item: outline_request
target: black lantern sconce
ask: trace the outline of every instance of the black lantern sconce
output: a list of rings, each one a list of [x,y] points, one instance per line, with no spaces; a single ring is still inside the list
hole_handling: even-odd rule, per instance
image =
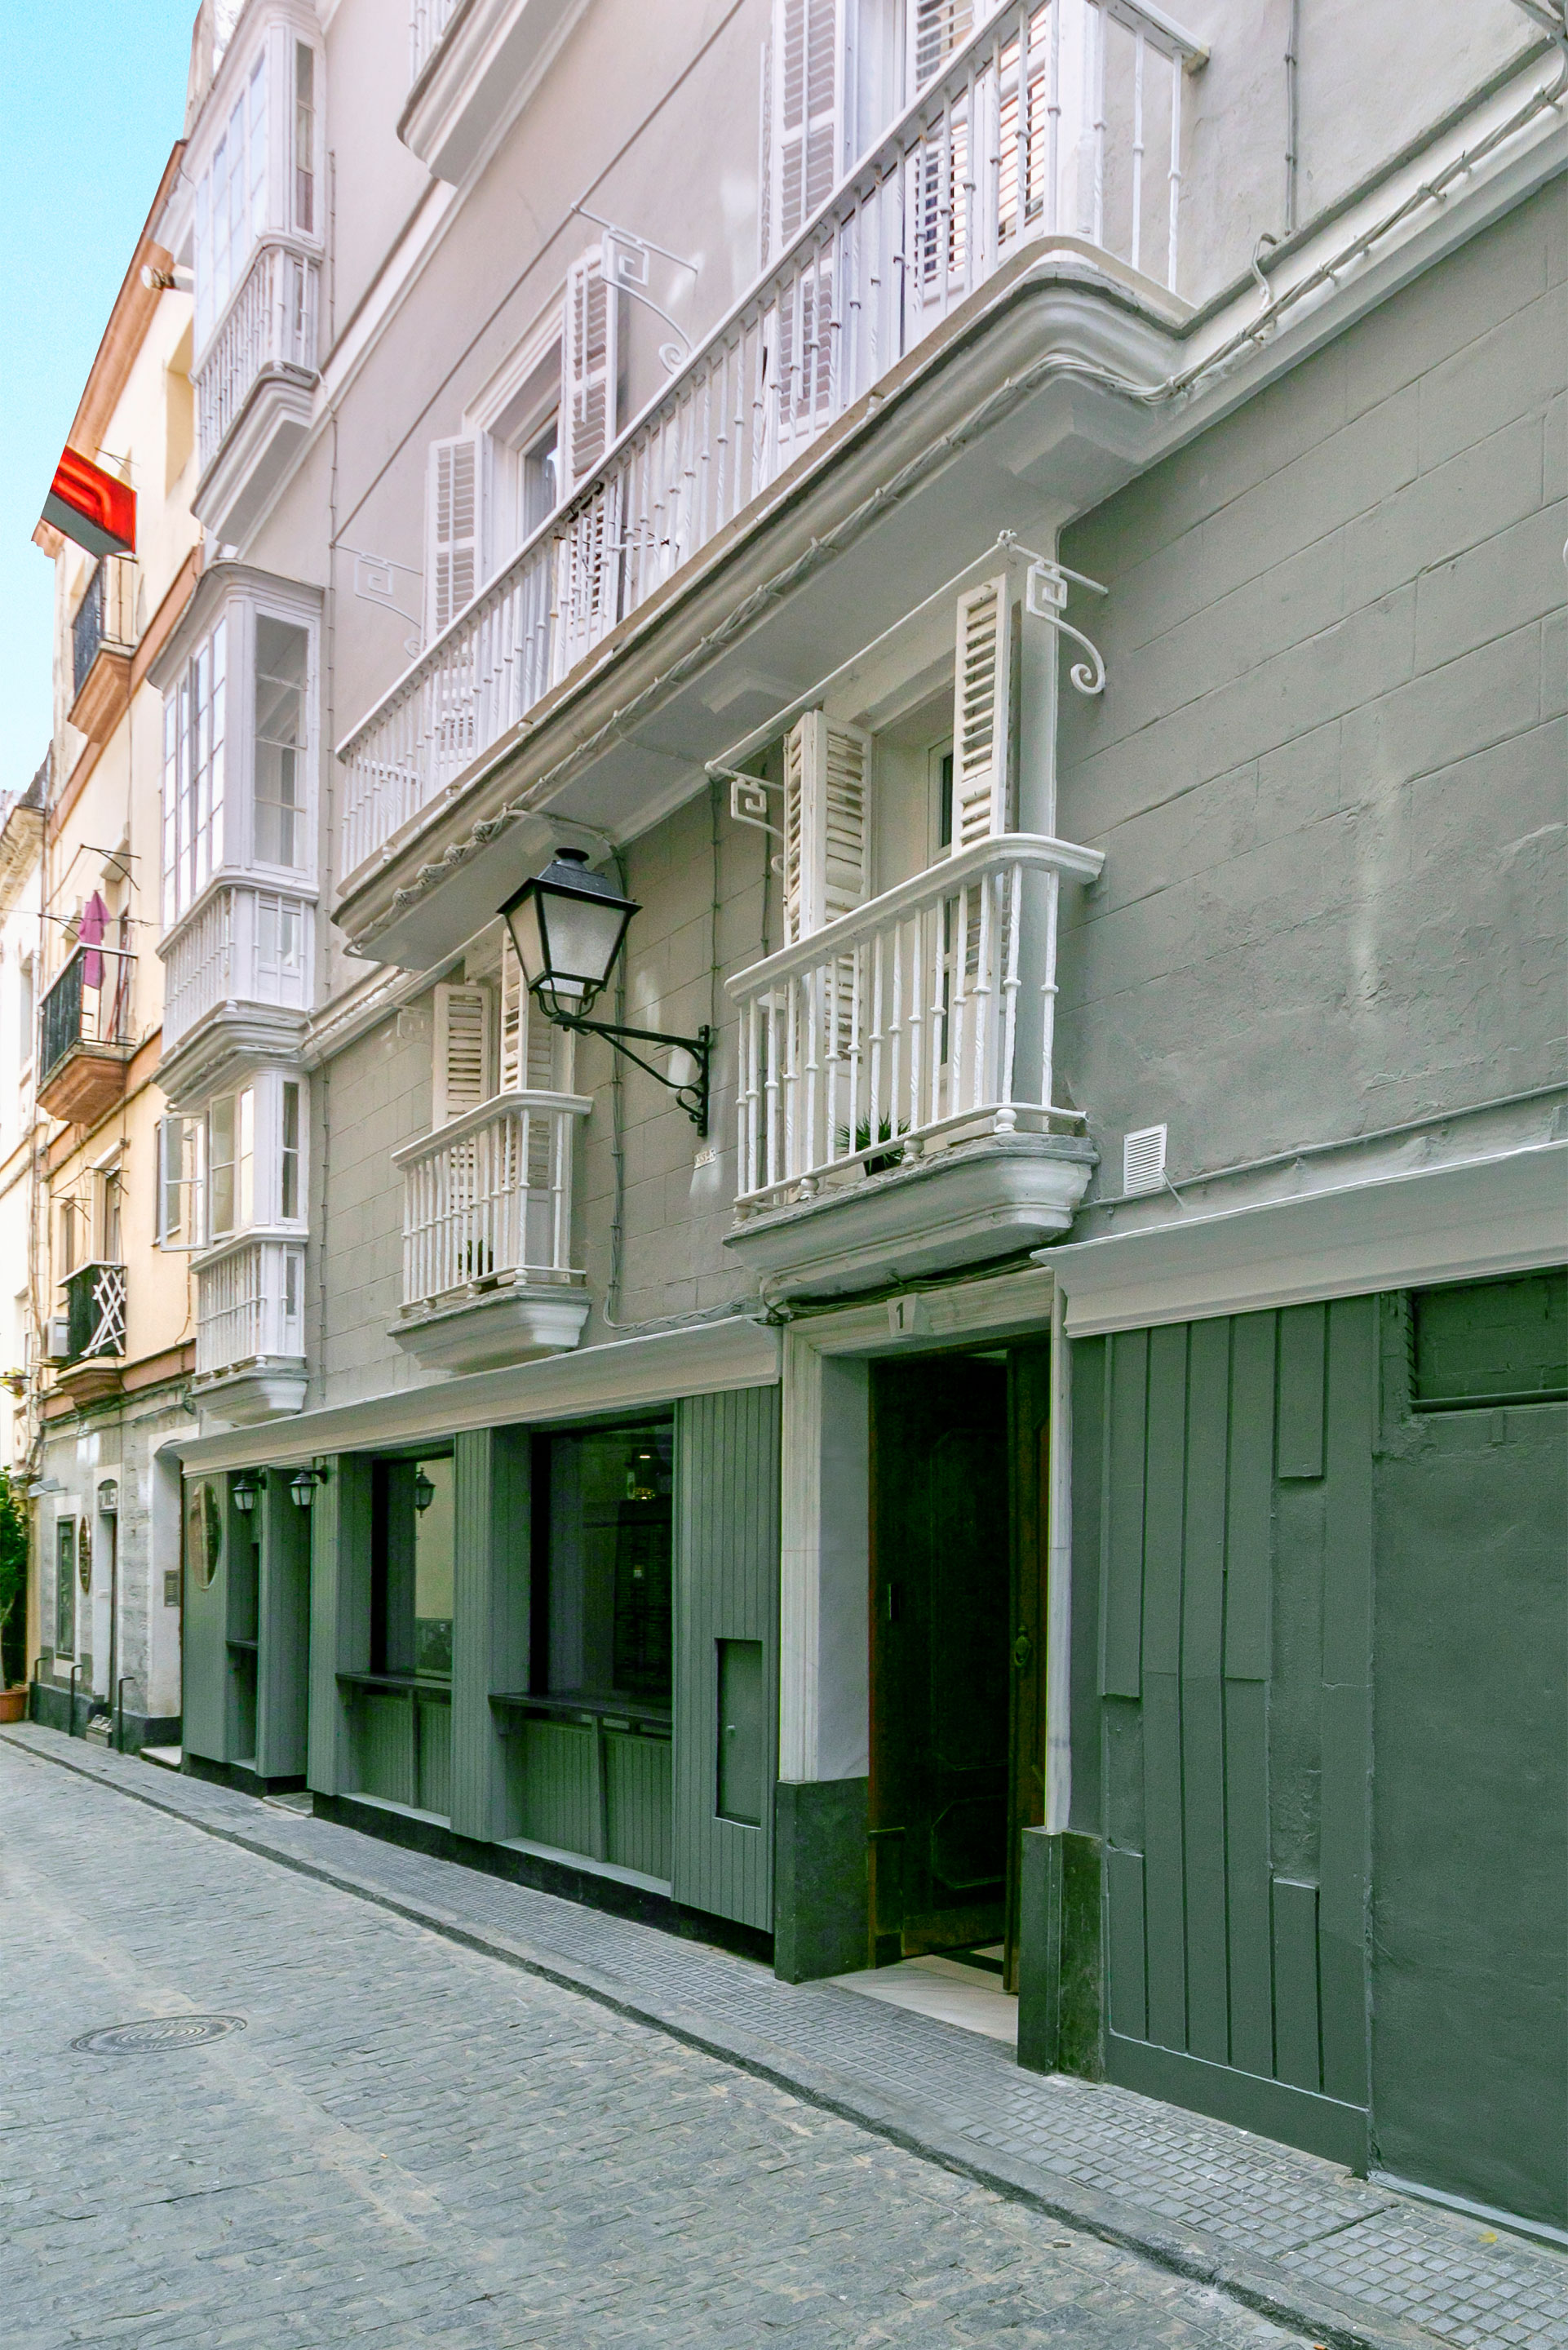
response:
[[[413,1485],[413,1501],[416,1511],[421,1514],[427,1511],[435,1498],[436,1486],[421,1465],[417,1469]]]
[[[296,1506],[302,1510],[308,1510],[312,1506],[317,1482],[326,1482],[326,1471],[310,1467],[302,1467],[289,1482],[289,1491]]]
[[[588,869],[587,851],[561,847],[543,873],[527,882],[502,909],[529,990],[549,1019],[565,1028],[605,1036],[618,1052],[674,1093],[702,1138],[707,1136],[712,1030],[705,1024],[693,1038],[606,1024],[586,1016],[607,983],[638,904],[618,895],[607,879]],[[675,1048],[691,1055],[698,1067],[694,1078],[679,1082],[631,1050],[627,1040]]]
[[[240,1471],[230,1482],[230,1496],[234,1507],[241,1513],[247,1515],[254,1511],[258,1489],[256,1482],[250,1471]]]

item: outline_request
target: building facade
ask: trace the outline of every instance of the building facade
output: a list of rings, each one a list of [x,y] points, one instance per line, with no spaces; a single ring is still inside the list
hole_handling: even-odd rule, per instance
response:
[[[127,273],[68,435],[68,444],[135,493],[135,550],[93,555],[44,521],[35,536],[55,569],[55,724],[31,901],[31,1064],[23,1074],[23,1100],[35,1105],[29,1275],[36,1342],[32,1384],[33,1566],[29,1646],[35,1719],[129,1750],[178,1742],[181,1705],[181,1439],[196,1430],[189,1393],[193,1365],[187,1260],[157,1248],[164,1098],[157,1084],[166,993],[159,955],[163,705],[151,666],[194,590],[202,554],[189,504],[193,451],[190,305],[153,231],[180,171],[176,147]]]
[[[1196,0],[1183,26],[1136,0],[701,7],[493,0],[413,7],[407,52],[371,0],[255,0],[198,18],[183,163],[155,234],[189,271],[200,581],[146,668],[161,704],[160,1235],[193,1281],[195,1434],[184,1440],[184,1766],[250,1785],[306,1784],[329,1816],[767,1952],[792,1981],[943,1949],[1002,1946],[1028,2063],[1105,2076],[1540,2227],[1568,2227],[1565,2013],[1563,1509],[1568,1081],[1562,1056],[1564,40],[1547,5],[1333,11]],[[625,944],[595,998],[501,910],[546,872],[563,907],[618,900]]]

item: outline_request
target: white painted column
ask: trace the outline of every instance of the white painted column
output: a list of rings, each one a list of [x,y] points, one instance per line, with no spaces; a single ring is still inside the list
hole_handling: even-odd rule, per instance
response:
[[[868,1366],[865,1360],[824,1355],[801,1327],[791,1327],[784,1337],[783,1387],[783,1512],[781,1560],[780,1776],[785,1781],[815,1782],[864,1776],[868,1769]]]

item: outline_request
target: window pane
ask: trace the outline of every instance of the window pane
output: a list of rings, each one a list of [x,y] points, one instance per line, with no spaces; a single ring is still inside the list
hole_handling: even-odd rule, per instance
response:
[[[670,1700],[672,1424],[649,1426],[595,1430],[548,1439],[549,1528],[546,1591],[548,1691],[636,1700],[659,1709]]]
[[[451,1458],[438,1458],[421,1462],[415,1479],[414,1642],[415,1668],[418,1672],[450,1677],[452,1667],[452,1606],[454,1559],[454,1463]]]
[[[372,1488],[371,1664],[373,1671],[397,1677],[414,1673],[449,1679],[451,1670],[455,1514],[452,1460],[440,1456],[421,1461],[393,1460],[376,1462]]]
[[[253,238],[261,236],[266,229],[266,171],[267,160],[265,49],[252,70],[250,85],[249,157],[250,186],[250,234]]]
[[[299,1112],[300,1087],[297,1083],[286,1081],[283,1087],[282,1144],[280,1211],[284,1220],[293,1219],[298,1216]]]
[[[215,1236],[228,1233],[235,1230],[235,1098],[232,1096],[214,1098],[209,1108],[209,1159],[211,1232]]]
[[[262,617],[256,622],[255,680],[255,838],[257,861],[296,868],[304,862],[304,795],[305,707],[307,638],[305,629]]]
[[[294,196],[295,227],[306,234],[314,232],[314,150],[315,128],[314,83],[314,53],[307,45],[296,42],[295,55]]]

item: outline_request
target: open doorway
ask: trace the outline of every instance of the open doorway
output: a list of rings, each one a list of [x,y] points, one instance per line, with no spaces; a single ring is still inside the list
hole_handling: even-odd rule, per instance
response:
[[[1016,1880],[1020,1829],[1044,1816],[1044,1514],[1048,1348],[1033,1347],[873,1364],[870,1425],[870,1695],[871,1963],[877,1968],[928,1954],[956,1953],[1016,1988]]]

